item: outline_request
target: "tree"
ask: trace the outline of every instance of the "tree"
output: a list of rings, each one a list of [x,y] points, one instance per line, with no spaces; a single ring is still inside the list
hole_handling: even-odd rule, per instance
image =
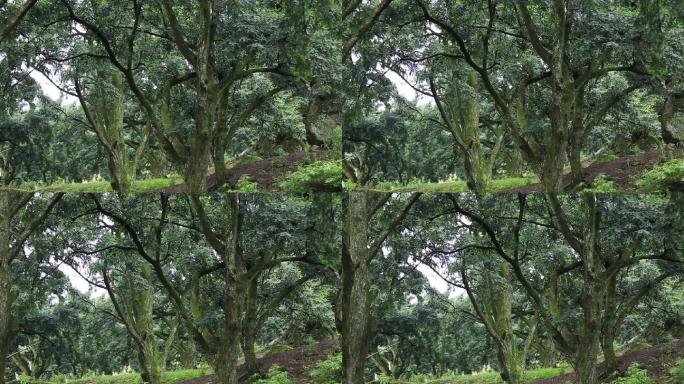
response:
[[[600,347],[602,328],[608,316],[606,303],[614,300],[608,287],[608,281],[625,268],[636,265],[646,260],[661,260],[672,263],[679,262],[678,258],[663,250],[662,236],[649,232],[633,237],[643,226],[640,216],[635,217],[632,225],[605,229],[606,222],[615,223],[625,219],[624,211],[612,217],[607,212],[609,206],[625,209],[620,200],[607,198],[600,200],[595,194],[585,194],[568,200],[575,203],[564,207],[557,195],[547,195],[548,209],[551,214],[546,220],[562,237],[577,258],[573,261],[560,263],[552,272],[545,290],[549,293],[547,301],[542,297],[542,293],[526,275],[521,264],[521,256],[507,249],[495,224],[481,215],[463,207],[453,198],[454,210],[473,221],[488,237],[493,248],[512,268],[514,274],[524,289],[541,322],[549,332],[557,348],[573,358],[573,364],[579,383],[593,383],[597,381],[596,360]],[[578,269],[581,310],[581,320],[577,325],[561,321],[563,314],[559,296],[559,276]],[[623,236],[627,233],[633,234],[632,241],[624,247],[609,246],[614,236]],[[518,219],[521,224],[528,206],[526,197],[521,195],[518,199]],[[519,244],[518,236],[514,244]]]
[[[7,19],[1,20],[0,27],[0,44],[4,43],[3,42],[21,22],[25,17],[26,15],[37,2],[37,0],[27,0],[23,2],[12,4],[8,4],[8,0],[0,1],[0,9],[3,13],[8,12],[9,17]]]
[[[288,22],[315,23],[311,4],[300,4],[283,7],[268,5],[236,7],[211,1],[200,1],[195,11],[180,3],[162,4],[158,7],[145,6],[142,2],[117,7],[117,13],[134,26],[122,30],[113,30],[95,18],[97,14],[110,14],[109,7],[74,4],[65,0],[63,4],[69,15],[69,19],[89,32],[83,36],[98,42],[94,49],[78,49],[67,58],[54,57],[58,60],[107,58],[113,71],[120,74],[143,112],[151,133],[163,149],[168,159],[182,175],[191,192],[205,191],[208,166],[212,162],[222,183],[228,178],[224,156],[236,139],[236,134],[264,104],[276,95],[293,86],[297,79],[307,79],[307,62],[317,62],[307,45],[311,37],[303,30],[286,27]],[[169,66],[168,75],[148,72],[144,67],[153,65],[162,67]],[[261,80],[263,92],[248,88],[253,82]],[[233,41],[231,45],[217,44],[217,37],[220,33],[221,38]],[[169,48],[164,52],[158,52],[154,40]],[[174,114],[179,105],[188,115]],[[192,99],[193,110],[182,104]],[[248,90],[248,97],[241,97],[240,92]],[[192,26],[199,26],[198,33],[192,32]],[[128,43],[119,44],[113,36]],[[143,62],[140,56],[150,54]],[[302,21],[297,15],[306,15]]]
[[[550,193],[577,188],[584,180],[582,157],[603,152],[608,145],[605,141],[606,127],[613,133],[632,123],[616,121],[613,115],[619,112],[650,111],[649,119],[633,128],[643,134],[658,120],[672,132],[670,111],[676,104],[681,59],[669,54],[669,50],[678,50],[679,21],[668,4],[648,2],[625,4],[587,4],[561,0],[549,4],[530,1],[449,3],[417,0],[361,3],[350,2],[348,15],[346,57],[354,57],[349,64],[351,71],[366,72],[364,77],[352,72],[348,78],[362,90],[377,87],[388,71],[412,88],[418,96],[432,99],[441,127],[452,135],[454,148],[464,155],[463,168],[470,190],[482,191],[490,175],[502,165],[522,158]],[[664,107],[647,107],[631,98],[645,95]],[[516,156],[509,159],[497,159],[504,148],[516,148]],[[366,106],[373,109],[379,103],[394,104],[376,95]],[[570,164],[570,175],[563,180],[564,168]],[[636,134],[629,146],[641,145]],[[654,136],[668,137],[673,135],[655,132]]]
[[[364,383],[365,365],[368,347],[374,326],[374,320],[372,311],[373,299],[370,290],[369,266],[374,257],[379,253],[387,236],[393,231],[397,230],[413,205],[420,198],[420,193],[414,193],[376,235],[371,232],[373,218],[385,205],[392,195],[387,194],[374,194],[367,192],[355,192],[348,195],[346,205],[345,231],[343,240],[342,259],[342,285],[337,313],[342,342],[342,350],[344,370],[344,382],[350,384]]]
[[[7,357],[14,327],[13,306],[17,294],[13,289],[13,280],[10,273],[11,264],[19,257],[24,255],[24,247],[30,236],[37,232],[50,212],[62,197],[63,193],[56,193],[48,199],[39,199],[34,193],[22,193],[11,191],[0,191],[0,384],[4,384],[4,376]]]
[[[254,282],[265,271],[286,263],[302,262],[314,265],[321,264],[323,255],[317,252],[306,252],[312,248],[303,245],[306,239],[303,229],[315,224],[315,217],[310,218],[307,203],[294,200],[284,204],[277,198],[230,194],[204,196],[192,195],[171,197],[163,195],[153,201],[148,198],[132,199],[123,204],[110,200],[102,201],[94,196],[95,211],[116,223],[126,235],[123,247],[134,250],[151,269],[186,330],[191,336],[199,351],[212,366],[222,383],[233,383],[240,379],[237,375],[237,361],[242,343],[253,369],[257,368],[253,354],[254,336],[259,329],[259,321],[247,323],[244,318],[254,317]],[[168,240],[175,246],[190,242],[198,242],[196,258],[186,261],[185,269],[170,268],[166,246]],[[152,201],[160,206],[153,220],[138,217],[135,213],[141,206],[149,206]],[[258,245],[247,241],[254,238],[266,239]],[[262,227],[263,220],[268,220],[272,225]],[[276,297],[275,303],[283,300]]]

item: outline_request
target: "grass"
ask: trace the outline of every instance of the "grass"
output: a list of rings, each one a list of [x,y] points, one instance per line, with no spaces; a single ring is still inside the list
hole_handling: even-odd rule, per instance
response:
[[[424,182],[413,182],[403,185],[385,183],[381,183],[375,186],[367,188],[374,191],[391,192],[407,192],[411,191],[432,192],[469,192],[466,181],[462,180],[432,183]],[[496,192],[532,184],[538,183],[538,178],[534,177],[520,177],[516,178],[512,178],[494,179],[489,183],[488,192]]]
[[[503,382],[498,372],[489,372],[472,375],[462,375],[433,379],[425,381],[399,381],[391,382],[391,384],[412,384],[416,383],[433,384],[502,384]],[[566,374],[571,372],[571,368],[543,368],[526,371],[524,377],[526,381],[530,381],[554,377]]]
[[[26,192],[56,192],[79,193],[98,193],[113,192],[109,181],[88,181],[90,182],[72,183],[56,183],[47,185],[28,183],[13,187],[10,189]],[[169,178],[146,179],[134,181],[130,192],[143,192],[155,190],[176,185],[183,183],[182,177],[173,177]]]
[[[45,382],[41,382],[38,384],[55,384],[59,383],[70,384],[142,384],[142,380],[139,373],[125,373],[121,374],[94,376],[77,379],[62,379],[52,380]],[[212,374],[212,370],[208,368],[203,368],[201,369],[189,369],[173,371],[168,371],[163,373],[162,378],[162,383],[172,383],[178,381],[200,377]]]

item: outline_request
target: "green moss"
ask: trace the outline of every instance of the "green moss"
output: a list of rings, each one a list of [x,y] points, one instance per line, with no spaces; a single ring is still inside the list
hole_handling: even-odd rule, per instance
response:
[[[675,159],[659,165],[650,170],[646,171],[635,183],[635,185],[641,192],[663,192],[670,188],[677,186],[684,186],[684,159]]]
[[[503,382],[498,372],[489,372],[472,375],[458,375],[453,373],[437,378],[432,378],[428,376],[418,375],[414,376],[408,381],[390,381],[391,384],[405,384],[414,383],[437,384],[502,384]],[[542,368],[525,372],[524,377],[525,381],[530,381],[560,376],[571,372],[571,368]]]
[[[249,175],[242,175],[235,186],[234,190],[242,192],[259,192],[260,188],[259,184],[252,179]]]
[[[123,373],[125,374],[93,376],[84,377],[79,379],[70,379],[63,376],[57,376],[47,382],[33,382],[32,384],[60,383],[61,384],[142,384],[142,380],[139,373]],[[170,383],[193,378],[206,376],[212,374],[211,369],[187,369],[183,370],[169,371],[162,374],[162,383]]]
[[[340,160],[322,160],[316,161],[310,164],[301,165],[297,170],[287,175],[286,179],[279,183],[280,190],[294,192],[323,191],[337,191],[342,189],[342,164]]]
[[[614,192],[618,191],[618,189],[614,182],[608,179],[605,174],[600,174],[594,178],[590,187],[584,188],[579,188],[583,191],[588,192],[592,192],[605,193]]]
[[[628,369],[626,375],[610,382],[612,384],[656,384],[656,382],[649,374],[645,369],[641,369],[635,362]]]
[[[294,381],[292,380],[287,372],[281,370],[280,366],[276,365],[271,366],[265,378],[260,379],[255,381],[255,384],[294,384]]]
[[[669,371],[669,375],[670,375],[672,379],[672,383],[684,383],[684,359],[680,359]]]
[[[312,383],[317,384],[336,384],[342,382],[342,353],[335,353],[325,360],[319,362],[313,370],[308,374],[312,379]]]
[[[468,192],[469,190],[465,181],[461,180],[455,180],[457,181],[441,182],[434,183],[417,181],[411,182],[405,185],[384,182],[368,188],[375,191],[394,192],[420,191],[423,192]],[[517,178],[512,178],[496,179],[491,181],[488,188],[488,192],[494,192],[506,190],[536,183],[539,180],[534,177],[519,177]]]
[[[113,191],[108,181],[92,181],[88,182],[77,183],[59,182],[47,185],[43,184],[29,183],[22,184],[10,189],[28,192],[56,192],[79,193],[104,193]],[[132,187],[131,192],[145,192],[165,188],[176,185],[183,184],[182,178],[178,177],[171,177],[169,178],[146,179],[134,181]]]

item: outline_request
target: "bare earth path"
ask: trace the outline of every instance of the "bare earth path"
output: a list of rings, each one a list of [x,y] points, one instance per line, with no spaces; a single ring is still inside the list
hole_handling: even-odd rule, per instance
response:
[[[298,347],[290,350],[268,354],[259,359],[259,368],[262,373],[266,373],[272,365],[280,365],[281,369],[289,373],[290,377],[297,383],[305,383],[311,378],[306,374],[317,365],[317,363],[328,358],[335,346],[334,340],[328,340],[311,345]],[[175,382],[174,384],[206,384],[216,382],[216,376],[212,375]],[[238,377],[240,377],[241,381],[247,378],[247,373],[243,364],[238,370]]]

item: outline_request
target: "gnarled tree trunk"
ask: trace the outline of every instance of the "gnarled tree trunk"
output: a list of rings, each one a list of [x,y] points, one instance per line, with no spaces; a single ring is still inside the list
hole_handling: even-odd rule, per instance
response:
[[[358,192],[348,194],[347,220],[345,238],[343,243],[342,264],[342,298],[343,326],[341,339],[344,371],[344,384],[364,384],[365,366],[372,329],[372,298],[370,290],[369,271],[369,265],[370,257],[368,247],[369,234],[368,229],[371,209],[369,192]]]
[[[258,278],[253,278],[249,285],[245,306],[245,316],[242,334],[242,349],[247,370],[250,374],[258,373],[259,371],[258,361],[255,352],[256,335],[258,323],[257,314],[257,304],[258,282]]]

